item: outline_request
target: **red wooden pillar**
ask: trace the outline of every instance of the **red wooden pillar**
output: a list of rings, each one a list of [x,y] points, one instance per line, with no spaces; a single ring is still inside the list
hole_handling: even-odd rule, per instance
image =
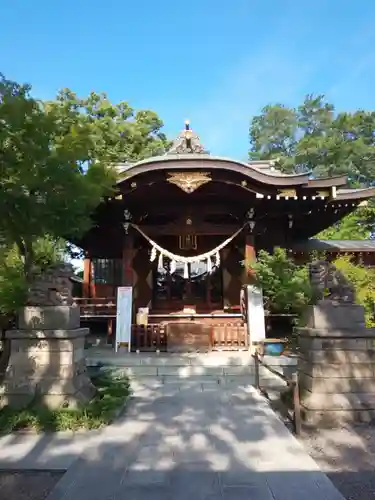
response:
[[[83,280],[83,298],[87,298],[91,296],[90,292],[91,274],[91,259],[87,257],[84,259]]]

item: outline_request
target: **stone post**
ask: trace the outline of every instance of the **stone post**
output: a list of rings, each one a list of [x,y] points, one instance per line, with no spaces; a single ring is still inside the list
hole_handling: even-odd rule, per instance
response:
[[[340,425],[357,421],[369,421],[375,419],[375,329],[365,329],[364,309],[359,305],[351,303],[343,303],[326,300],[321,300],[317,305],[310,308],[307,327],[299,330],[299,337],[300,357],[298,365],[303,417],[306,422],[315,425]]]
[[[95,389],[88,376],[86,368],[84,348],[84,340],[90,329],[80,327],[79,308],[72,306],[52,306],[48,307],[25,307],[19,314],[19,329],[6,331],[5,336],[10,342],[10,357],[4,380],[0,388],[0,406],[8,405],[20,408],[25,406],[37,397],[40,403],[50,408],[61,407],[74,407],[91,399],[95,393]]]
[[[10,356],[3,380],[0,386],[0,407],[7,405],[14,407],[22,408],[36,398],[39,403],[51,408],[62,407],[73,407],[90,400],[95,395],[95,389],[91,382],[86,369],[84,347],[85,336],[89,333],[89,328],[80,328],[80,314],[79,307],[72,305],[72,285],[69,279],[72,270],[65,264],[50,269],[43,277],[37,277],[32,285],[28,305],[18,312],[18,328],[6,331],[4,339],[10,343]]]

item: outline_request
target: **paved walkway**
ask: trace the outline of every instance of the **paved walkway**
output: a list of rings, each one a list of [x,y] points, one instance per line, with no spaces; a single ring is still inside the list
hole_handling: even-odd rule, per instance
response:
[[[199,384],[187,381],[182,384],[159,386],[150,381],[136,387],[133,401],[125,416],[102,433],[100,441],[91,444],[60,481],[47,500],[185,500],[294,500],[324,500],[344,500],[341,495],[275,415],[264,400],[251,388],[225,389],[215,384],[202,390]]]
[[[15,470],[19,471],[38,470],[55,470],[60,471],[67,470],[77,459],[84,452],[87,447],[99,445],[102,441],[101,435],[101,431],[84,431],[82,432],[64,432],[37,434],[30,432],[18,432],[8,435],[0,437],[0,470]]]

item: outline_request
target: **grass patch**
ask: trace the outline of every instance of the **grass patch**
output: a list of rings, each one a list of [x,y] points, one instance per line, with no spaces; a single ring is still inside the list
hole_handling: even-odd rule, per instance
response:
[[[109,373],[94,375],[91,380],[97,389],[97,394],[89,403],[81,407],[75,408],[60,408],[52,410],[44,406],[36,399],[28,406],[20,411],[7,406],[0,410],[0,434],[6,434],[14,431],[23,430],[33,430],[39,432],[48,432],[69,430],[92,429],[97,429],[102,427],[111,423],[125,403],[130,394],[129,378],[122,376],[116,376]]]

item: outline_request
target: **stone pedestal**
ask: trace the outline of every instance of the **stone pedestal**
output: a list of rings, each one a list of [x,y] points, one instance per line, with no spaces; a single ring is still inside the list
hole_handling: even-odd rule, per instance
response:
[[[299,337],[300,357],[298,366],[301,391],[301,402],[304,420],[314,425],[340,425],[356,421],[367,421],[375,420],[375,329],[365,329],[364,308],[355,304],[336,304],[329,301],[323,301],[319,304],[311,308],[309,312],[308,327],[299,330]]]
[[[89,332],[89,328],[80,328],[79,308],[72,306],[47,306],[45,307],[25,307],[19,314],[19,329],[6,331],[6,339],[10,341],[10,356],[3,383],[0,387],[0,406],[8,405],[21,408],[27,405],[35,398],[43,404],[51,408],[62,407],[73,407],[90,400],[95,395],[95,389],[88,376],[86,368],[84,348],[85,337]]]

